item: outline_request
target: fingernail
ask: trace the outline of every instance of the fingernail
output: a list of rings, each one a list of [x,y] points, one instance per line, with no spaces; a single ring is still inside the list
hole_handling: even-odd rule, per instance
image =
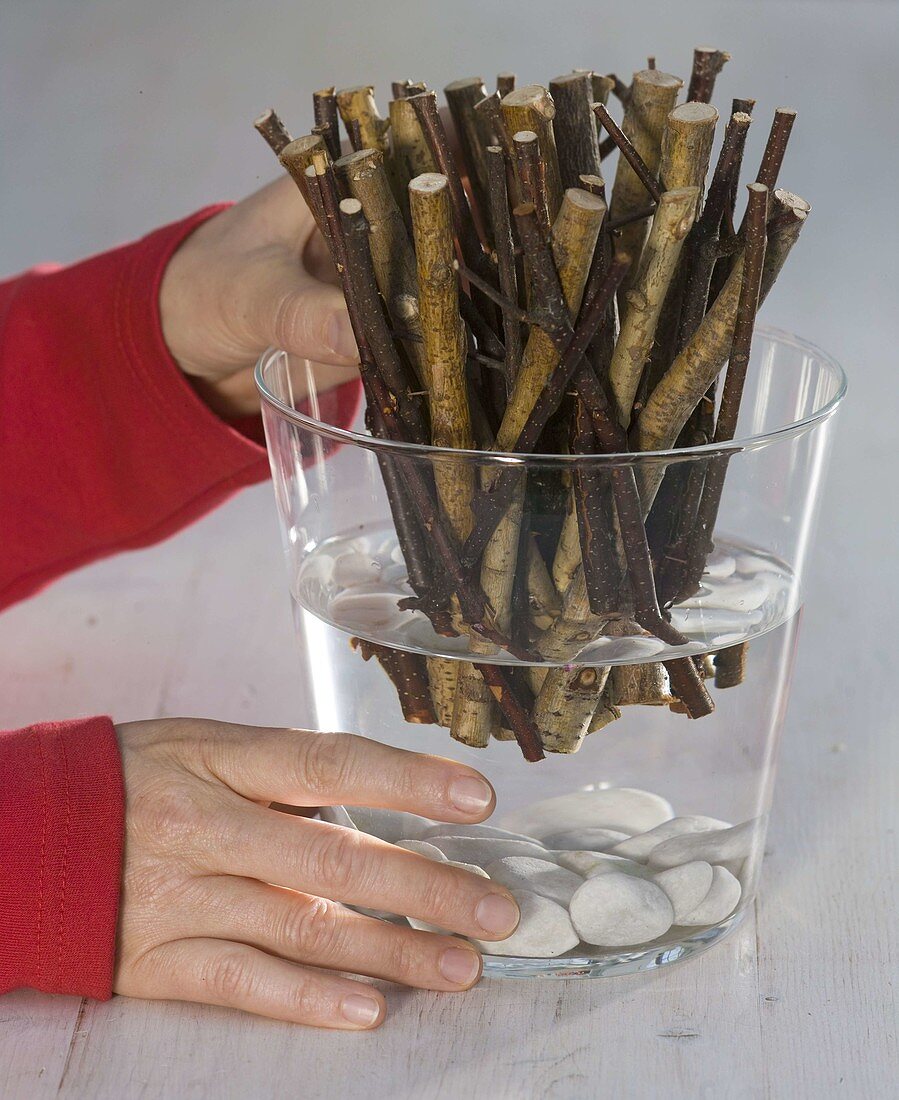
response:
[[[480,961],[478,957],[473,951],[460,948],[449,948],[442,953],[439,963],[439,968],[442,975],[447,981],[457,985],[468,986],[474,982],[480,971]]]
[[[481,812],[489,806],[493,797],[492,789],[486,781],[478,777],[472,776],[463,776],[455,779],[451,782],[448,793],[451,802],[460,811],[471,814]]]
[[[368,1027],[374,1024],[380,1016],[381,1007],[378,1001],[370,997],[359,994],[353,994],[346,997],[342,1002],[341,1009],[344,1018],[356,1025]]]
[[[496,894],[491,894],[484,897],[478,904],[476,911],[476,918],[480,926],[488,933],[499,936],[506,936],[512,933],[517,925],[520,915],[517,905],[510,899],[502,895]]]
[[[333,315],[327,324],[327,344],[337,356],[355,361],[358,357],[358,350],[355,338],[346,312],[340,312]]]

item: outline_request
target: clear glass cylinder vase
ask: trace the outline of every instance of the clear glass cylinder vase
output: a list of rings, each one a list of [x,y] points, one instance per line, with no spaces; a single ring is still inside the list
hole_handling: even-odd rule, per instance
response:
[[[393,840],[424,839],[444,858],[480,866],[525,898],[520,932],[485,955],[485,974],[591,976],[647,969],[695,954],[735,927],[755,896],[803,597],[803,578],[828,456],[832,417],[846,389],[841,367],[813,346],[781,332],[757,331],[736,440],[731,443],[634,455],[513,455],[402,445],[346,430],[330,420],[307,363],[273,349],[261,359],[257,371],[303,672],[318,729],[351,731],[414,750],[454,757],[482,770],[497,790],[497,808],[485,831],[465,830],[403,815],[336,809],[322,814]],[[655,622],[646,593],[647,567],[663,614]],[[528,763],[528,739],[536,733],[545,758]]]

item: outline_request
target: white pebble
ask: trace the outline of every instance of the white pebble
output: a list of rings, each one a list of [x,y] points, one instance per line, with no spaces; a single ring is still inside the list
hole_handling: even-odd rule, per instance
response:
[[[553,856],[544,848],[536,842],[490,837],[464,837],[460,836],[436,837],[431,836],[430,841],[450,859],[468,863],[474,863],[483,867],[502,857],[515,855],[555,861]]]
[[[725,584],[719,584],[706,595],[685,600],[678,607],[685,608],[722,609],[736,611],[755,611],[765,603],[771,590],[768,580],[768,574],[760,574],[751,578],[735,580]]]
[[[745,633],[748,628],[759,624],[762,619],[762,612],[757,610],[742,613],[732,610],[705,606],[698,608],[682,608],[679,604],[671,608],[674,625],[680,630],[690,632],[702,632],[706,634],[734,633],[741,632],[741,637],[745,637]]]
[[[319,552],[308,558],[304,565],[299,580],[301,586],[313,581],[326,585],[330,583],[333,577],[334,567],[334,561],[333,557],[323,552]]]
[[[508,831],[491,825],[481,824],[464,825],[442,823],[429,828],[423,835],[423,839],[456,837],[489,838],[517,840],[536,843],[532,838],[523,834]]]
[[[736,567],[738,572],[750,575],[754,575],[762,571],[770,570],[773,564],[771,560],[753,554],[746,553],[736,556]]]
[[[641,865],[629,860],[599,852],[583,850],[579,851],[556,850],[551,853],[560,865],[586,878],[591,877],[596,874],[618,871],[626,873],[642,873],[644,869]]]
[[[503,941],[473,940],[484,954],[535,958],[546,957],[556,957],[574,948],[579,941],[568,913],[564,907],[549,899],[529,891],[512,891],[521,911],[520,923],[514,932]]]
[[[406,812],[362,807],[348,807],[347,812],[356,827],[362,831],[391,843],[406,839],[421,839],[424,832],[434,824],[430,819]]]
[[[652,868],[665,869],[695,860],[702,860],[714,864],[743,860],[749,856],[762,833],[760,817],[726,829],[680,836],[664,841],[653,849],[649,857],[649,863]]]
[[[453,935],[452,931],[443,928],[412,917],[407,917],[408,923],[414,928],[418,930],[444,935]],[[478,876],[483,877],[488,877],[485,871],[481,868],[471,864],[453,861],[446,861],[446,865],[456,867]]]
[[[390,557],[393,562],[397,564],[405,564],[404,556],[401,547],[397,543],[390,552]]]
[[[508,856],[489,863],[486,869],[488,877],[512,890],[527,890],[552,900],[567,907],[574,893],[585,880],[579,875],[550,861],[530,857]]]
[[[638,861],[645,862],[654,848],[662,842],[677,836],[730,828],[730,823],[712,818],[700,816],[685,816],[673,818],[649,831],[627,839],[609,849],[610,853]]]
[[[633,788],[606,788],[579,791],[541,801],[508,816],[503,823],[508,828],[540,839],[560,832],[598,826],[624,832],[630,835],[645,832],[673,816],[673,810],[669,802],[657,794]]]
[[[677,922],[685,926],[701,926],[717,924],[731,914],[741,898],[741,887],[738,879],[726,868],[715,865],[710,889],[698,906]]]
[[[592,877],[575,893],[570,904],[570,915],[575,928],[581,939],[588,943],[603,947],[620,947],[639,944],[654,940],[665,933],[672,925],[674,918],[673,906],[664,891],[655,882],[622,873],[610,873]]]
[[[380,563],[369,554],[361,552],[351,552],[340,555],[335,561],[333,576],[334,581],[339,587],[348,588],[361,584],[372,583],[379,579],[382,569]]]
[[[730,555],[721,555],[713,554],[707,561],[704,574],[713,579],[723,579],[732,575],[736,568],[736,559]]]
[[[391,583],[395,584],[406,580],[407,576],[407,570],[404,564],[391,564],[381,571],[380,579],[382,583]]]
[[[319,817],[324,821],[344,827],[356,830],[356,826],[345,807],[338,805],[334,806],[324,806],[319,809]]]
[[[393,591],[362,592],[357,589],[350,589],[340,593],[330,600],[329,611],[331,618],[346,628],[354,628],[364,631],[375,629],[390,630],[395,629],[406,621],[406,613],[398,607],[398,601],[403,598],[400,593]]]
[[[708,894],[713,882],[713,867],[704,861],[694,861],[657,873],[652,880],[663,889],[671,902],[674,912],[674,924],[683,924],[685,917],[698,907]]]
[[[424,840],[405,839],[397,842],[396,846],[425,856],[430,859],[440,862],[446,862],[446,857],[438,848]]]
[[[645,659],[665,649],[665,643],[655,638],[638,635],[615,638],[600,638],[584,650],[582,656],[589,654],[591,662],[599,663]]]
[[[569,850],[585,850],[597,852],[604,852],[613,848],[617,844],[628,839],[629,834],[600,826],[593,826],[580,829],[554,833],[544,838],[543,842],[547,848]]]

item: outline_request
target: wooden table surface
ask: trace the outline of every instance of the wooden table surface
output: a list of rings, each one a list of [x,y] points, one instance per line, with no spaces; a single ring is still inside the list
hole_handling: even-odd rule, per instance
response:
[[[813,560],[760,896],[753,914],[732,937],[701,957],[656,974],[589,981],[489,981],[463,997],[389,989],[390,1018],[379,1032],[364,1036],[314,1032],[216,1009],[115,999],[106,1005],[23,992],[0,998],[0,1096],[1,1100],[175,1098],[559,1098],[884,1098],[897,1096],[897,828],[899,736],[895,699],[896,522],[887,487],[895,487],[898,417],[895,182],[899,175],[899,143],[893,142],[899,8],[877,3],[722,4],[712,0],[605,5],[573,0],[555,27],[537,7],[510,22],[473,0],[428,14],[430,32],[386,36],[360,0],[344,0],[339,30],[330,7],[269,0],[250,5],[36,0],[4,10],[4,72],[12,75],[3,125],[18,154],[4,163],[3,269],[102,246],[271,173],[245,122],[270,100],[284,107],[322,84],[423,76],[440,86],[461,72],[516,67],[529,80],[596,63],[624,72],[648,49],[669,67],[706,39],[731,50],[735,58],[721,79],[721,97],[760,93],[759,112],[785,102],[801,110],[783,181],[813,202],[813,215],[797,255],[765,310],[765,320],[816,340],[844,362],[850,374]],[[0,719],[4,726],[104,711],[121,720],[180,714],[300,726],[308,715],[301,695],[271,488],[259,485],[165,544],[85,568],[0,617]],[[67,176],[44,170],[49,138]],[[768,122],[751,139],[756,159]]]

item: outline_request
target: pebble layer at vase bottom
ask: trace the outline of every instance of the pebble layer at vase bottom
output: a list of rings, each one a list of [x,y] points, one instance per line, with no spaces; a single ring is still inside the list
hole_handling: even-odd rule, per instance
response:
[[[321,817],[335,824],[361,830],[424,856],[486,876],[510,889],[519,904],[522,918],[515,932],[503,942],[474,941],[485,956],[485,974],[497,976],[590,976],[650,969],[699,952],[731,929],[742,915],[744,893],[750,893],[765,832],[762,817],[737,823],[699,815],[679,815],[664,797],[646,790],[612,787],[577,791],[538,802],[493,824],[462,826],[436,822],[412,814],[395,811],[337,807],[323,808]],[[411,926],[428,931],[446,931],[408,917]],[[376,911],[375,916],[396,921],[407,919]]]

